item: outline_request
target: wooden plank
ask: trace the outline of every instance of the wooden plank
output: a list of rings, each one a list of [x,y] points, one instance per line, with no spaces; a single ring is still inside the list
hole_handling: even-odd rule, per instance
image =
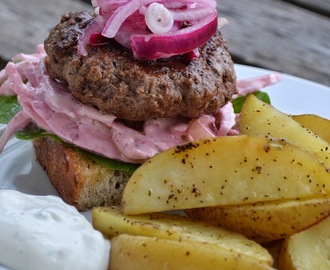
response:
[[[0,41],[0,57],[6,61],[19,52],[34,53],[37,44],[42,43],[47,36],[50,29],[60,21],[61,15],[70,11],[92,10],[91,6],[80,1],[74,0],[58,0],[54,1],[34,0],[30,0],[27,2],[20,0],[2,0],[0,3],[0,24],[1,28],[0,32],[1,36]]]
[[[330,36],[330,20],[326,17],[288,3],[280,1],[272,0],[254,1],[256,0],[218,0],[219,15],[228,19],[230,23],[221,30],[228,41],[230,51],[235,58],[241,62],[287,73],[315,81],[330,86],[330,48],[329,44]]]
[[[299,5],[323,14],[327,16],[330,16],[330,0],[312,0],[314,1],[306,0],[285,0],[288,2]]]

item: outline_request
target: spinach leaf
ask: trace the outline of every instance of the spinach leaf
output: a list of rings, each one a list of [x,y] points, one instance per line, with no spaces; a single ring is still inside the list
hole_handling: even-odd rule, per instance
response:
[[[24,140],[32,140],[44,137],[50,137],[54,140],[59,143],[64,143],[59,137],[52,133],[50,133],[44,130],[33,124],[30,125],[22,130],[16,132],[15,135],[17,139]]]
[[[0,96],[0,123],[3,124],[8,124],[8,123],[21,109],[21,107],[17,100],[17,97],[15,96]]]

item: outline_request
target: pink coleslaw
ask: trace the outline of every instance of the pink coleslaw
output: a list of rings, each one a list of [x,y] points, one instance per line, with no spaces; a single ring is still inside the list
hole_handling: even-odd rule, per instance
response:
[[[46,55],[42,45],[38,45],[37,54],[20,54],[14,57],[0,73],[0,95],[17,95],[20,104],[22,109],[8,124],[4,133],[0,139],[0,151],[2,151],[8,141],[16,131],[23,129],[32,122],[41,128],[60,137],[64,141],[70,143],[87,150],[109,158],[128,162],[141,163],[158,153],[176,145],[202,138],[211,138],[219,136],[234,135],[239,133],[235,128],[237,116],[234,112],[233,105],[229,102],[213,115],[204,115],[195,119],[189,119],[181,117],[153,119],[147,120],[144,124],[143,131],[138,131],[124,125],[113,115],[105,115],[93,108],[84,105],[72,97],[66,86],[51,78],[45,69],[44,59]],[[237,80],[238,90],[237,96],[245,95],[275,83],[281,80],[281,74],[270,74],[261,77]]]

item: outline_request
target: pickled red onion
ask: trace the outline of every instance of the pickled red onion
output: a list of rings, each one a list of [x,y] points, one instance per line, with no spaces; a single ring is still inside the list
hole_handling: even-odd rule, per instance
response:
[[[141,0],[131,0],[126,4],[121,6],[114,11],[108,20],[104,28],[103,27],[102,35],[109,38],[113,38],[116,34],[120,27],[129,16],[130,16],[138,10],[141,4]]]
[[[187,53],[193,50],[210,39],[217,29],[217,15],[214,13],[192,26],[178,30],[177,32],[163,35],[131,35],[131,44],[134,57],[141,59],[149,60]]]
[[[87,56],[86,45],[91,45],[98,46],[103,45],[105,40],[95,39],[100,34],[107,38],[112,38],[132,51],[135,58],[151,60],[174,55],[189,53],[191,59],[198,57],[198,47],[204,44],[215,33],[218,26],[217,21],[217,11],[216,7],[217,3],[215,0],[161,0],[157,1],[153,0],[92,0],[92,4],[97,10],[95,19],[96,23],[91,23],[86,29],[79,41],[78,50],[81,55]],[[155,5],[159,7],[165,7],[161,9],[162,14],[157,15],[152,9]],[[170,20],[164,29],[162,23],[165,18]],[[145,17],[145,22],[142,24],[138,15]],[[138,19],[138,24],[135,23],[135,19]]]
[[[79,54],[83,56],[87,56],[87,54],[86,45],[90,44],[91,37],[92,37],[101,32],[102,28],[102,26],[104,23],[103,17],[99,16],[97,16],[88,26],[85,30],[81,37],[79,38],[77,47],[78,51]]]
[[[208,7],[204,8],[200,8],[197,10],[188,10],[190,9],[185,10],[173,11],[171,13],[173,17],[174,20],[180,21],[184,21],[197,20],[207,16],[210,14],[211,14],[215,11],[211,8]]]

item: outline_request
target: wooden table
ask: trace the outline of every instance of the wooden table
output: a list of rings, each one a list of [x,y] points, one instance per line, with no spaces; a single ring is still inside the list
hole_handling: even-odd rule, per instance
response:
[[[218,0],[218,7],[219,15],[228,19],[230,23],[224,27],[222,31],[228,42],[231,53],[235,62],[274,70],[298,76],[330,86],[330,0],[316,0],[312,1],[304,0],[265,0],[261,1],[249,0]],[[0,5],[0,66],[3,67],[12,56],[20,52],[33,53],[37,43],[42,43],[48,33],[50,28],[59,22],[61,14],[69,11],[92,10],[88,0],[1,0]]]
[[[235,62],[255,66],[266,68],[298,76],[330,86],[330,0],[318,0],[314,1],[302,0],[283,1],[273,0],[264,0],[260,1],[250,0],[219,0],[218,4],[219,16],[226,17],[229,21],[229,25],[223,28],[223,35],[227,38],[230,50]]]

